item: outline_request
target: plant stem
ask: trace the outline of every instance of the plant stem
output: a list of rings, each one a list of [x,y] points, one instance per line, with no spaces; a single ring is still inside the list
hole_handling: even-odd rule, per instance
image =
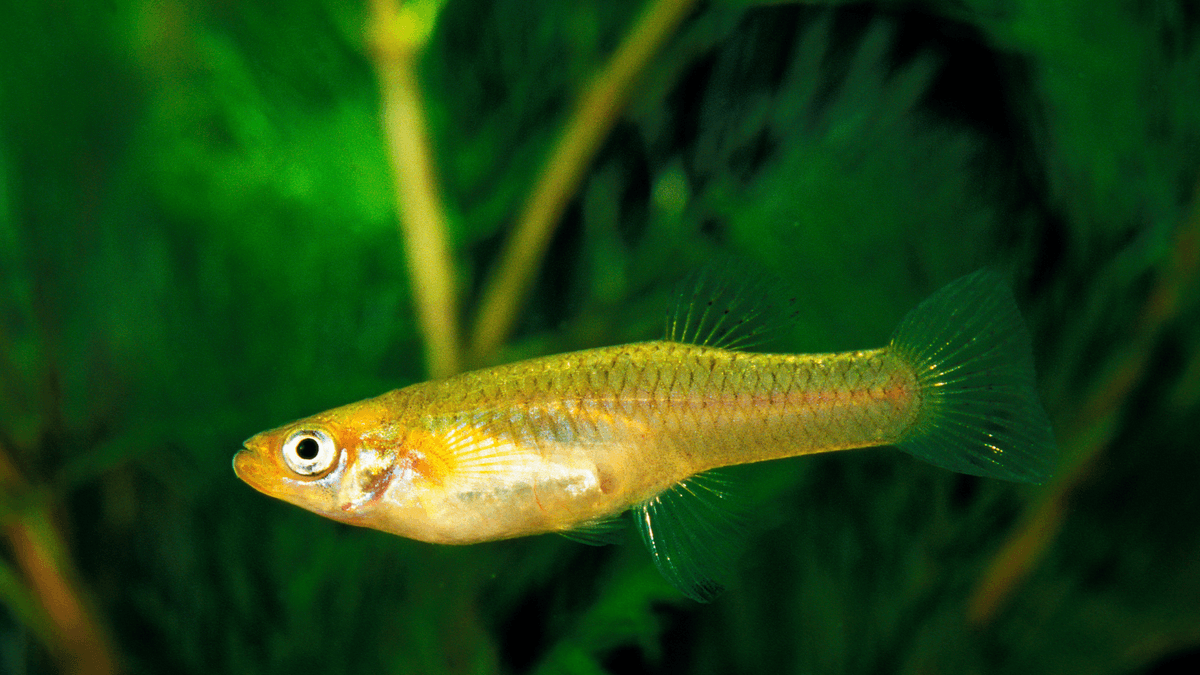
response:
[[[400,229],[406,247],[409,275],[414,293],[419,326],[425,341],[427,370],[432,377],[442,377],[458,372],[461,364],[456,292],[445,217],[436,181],[416,67],[425,40],[416,36],[411,17],[402,17],[397,0],[372,0],[371,37],[375,67],[381,93],[384,129],[389,145],[389,158],[394,178]]]
[[[38,617],[38,623],[49,625],[50,631],[34,631],[40,635],[49,635],[54,642],[46,646],[58,660],[62,671],[74,675],[107,675],[117,671],[110,648],[100,629],[86,608],[78,584],[72,582],[76,576],[65,553],[65,544],[45,508],[38,507],[22,510],[3,525],[15,560],[27,582],[44,618]],[[11,495],[29,491],[27,485],[11,463],[4,448],[0,447],[0,491]]]
[[[1130,393],[1145,378],[1153,349],[1163,330],[1179,313],[1185,291],[1194,285],[1200,265],[1200,187],[1198,183],[1190,218],[1179,227],[1174,246],[1146,302],[1128,347],[1115,359],[1116,365],[1106,371],[1077,410],[1073,420],[1064,425],[1062,437],[1073,439],[1071,446],[1064,448],[1064,456],[1071,461],[1001,547],[976,585],[968,606],[968,616],[972,622],[981,625],[990,621],[1034,568],[1059,532],[1067,513],[1070,496],[1088,475],[1093,462],[1112,442],[1119,430],[1122,408]]]
[[[627,99],[633,84],[649,60],[691,9],[696,0],[654,0],[643,12],[612,58],[587,86],[528,198],[487,285],[474,328],[470,356],[478,363],[503,342],[511,332],[518,311],[539,268],[556,225],[602,141],[614,124]]]

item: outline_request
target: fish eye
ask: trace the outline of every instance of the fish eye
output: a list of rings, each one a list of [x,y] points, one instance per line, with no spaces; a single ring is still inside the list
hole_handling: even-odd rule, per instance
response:
[[[311,476],[325,471],[331,467],[337,456],[336,445],[332,437],[324,431],[311,429],[294,431],[283,444],[282,452],[285,462],[292,471],[303,476]]]

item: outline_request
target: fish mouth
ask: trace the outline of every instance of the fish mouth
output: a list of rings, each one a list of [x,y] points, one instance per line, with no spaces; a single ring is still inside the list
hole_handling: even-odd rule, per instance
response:
[[[233,471],[238,478],[260,492],[264,491],[262,477],[262,467],[256,452],[248,447],[244,447],[234,454],[232,462]]]
[[[243,472],[245,471],[245,467],[249,460],[249,451],[243,448],[237,451],[233,457],[232,466],[235,475],[244,480]]]

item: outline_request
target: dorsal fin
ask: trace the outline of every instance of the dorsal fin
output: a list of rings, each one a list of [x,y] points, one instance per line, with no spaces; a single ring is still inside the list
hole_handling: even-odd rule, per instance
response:
[[[796,297],[781,293],[782,287],[769,281],[746,281],[747,276],[728,271],[706,270],[693,275],[681,285],[676,302],[666,321],[665,340],[718,348],[744,350],[758,346],[772,338],[782,324],[794,317]]]
[[[661,574],[683,594],[699,602],[709,602],[722,591],[743,543],[744,529],[732,508],[727,482],[712,471],[686,479],[632,508],[637,527]]]

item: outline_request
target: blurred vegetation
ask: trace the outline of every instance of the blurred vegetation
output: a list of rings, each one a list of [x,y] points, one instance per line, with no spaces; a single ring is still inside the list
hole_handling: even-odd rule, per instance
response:
[[[1200,413],[1200,10],[1189,0],[936,0],[864,3],[425,1],[402,7],[318,0],[12,4],[0,32],[0,673],[590,672],[1193,673],[1200,656],[1200,459],[1192,426]],[[735,585],[711,605],[695,605],[665,585],[638,544],[596,549],[548,536],[461,548],[437,547],[334,523],[255,493],[235,478],[228,463],[243,438],[281,422],[424,379],[438,356],[426,320],[448,319],[442,345],[475,365],[658,336],[677,279],[717,259],[760,270],[799,294],[797,317],[781,337],[790,351],[825,351],[879,346],[906,309],[953,277],[985,265],[1008,271],[1033,330],[1044,396],[1065,454],[1056,480],[1036,488],[952,475],[882,449],[742,469],[759,502]],[[442,242],[450,299],[413,302],[424,276],[412,233]],[[397,129],[430,153],[430,181],[415,186]],[[512,305],[514,323],[477,321],[492,296]],[[417,120],[384,115],[396,99],[417,104]],[[506,243],[529,221],[535,245]],[[499,334],[502,347],[474,339],[483,328]],[[524,252],[511,283],[499,270]]]

